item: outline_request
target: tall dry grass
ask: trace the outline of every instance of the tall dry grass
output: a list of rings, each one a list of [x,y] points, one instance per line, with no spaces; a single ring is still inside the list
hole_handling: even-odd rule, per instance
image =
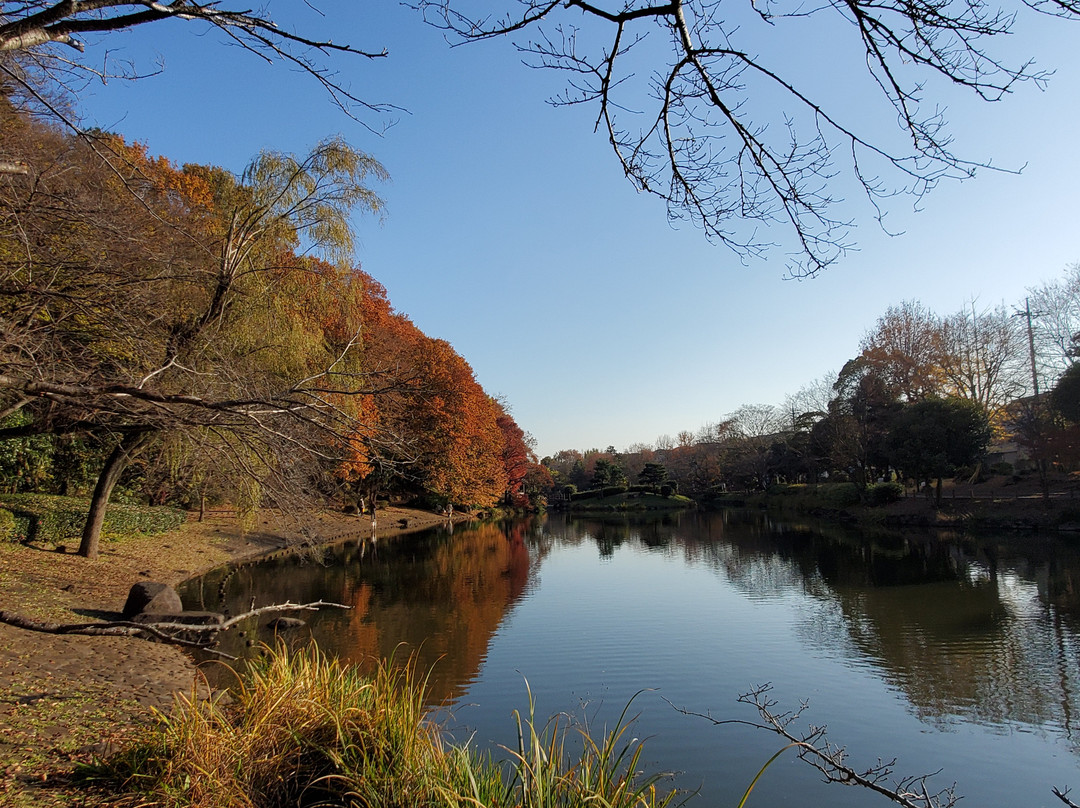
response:
[[[387,661],[368,677],[313,648],[300,651],[274,650],[246,676],[229,703],[182,698],[151,736],[100,765],[95,774],[116,784],[133,805],[167,808],[267,808],[337,806],[377,808],[667,808],[675,795],[658,790],[659,777],[640,777],[641,743],[628,739],[625,711],[615,729],[598,739],[556,717],[540,728],[535,722],[531,692],[528,718],[517,717],[519,744],[501,763],[461,745],[446,743],[440,727],[428,721],[424,697],[426,682],[410,663],[402,667]],[[567,739],[580,737],[569,754]]]

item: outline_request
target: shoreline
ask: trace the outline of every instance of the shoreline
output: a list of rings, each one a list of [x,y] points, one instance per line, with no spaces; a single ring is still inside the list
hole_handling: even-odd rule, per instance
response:
[[[109,801],[69,781],[75,766],[115,750],[159,714],[168,712],[177,694],[191,694],[197,680],[197,664],[180,648],[133,638],[42,634],[0,624],[0,804],[14,808],[106,805]],[[50,546],[0,545],[0,608],[33,618],[61,623],[83,623],[118,618],[131,585],[142,579],[175,585],[225,564],[244,562],[279,552],[299,552],[303,546],[329,545],[370,533],[369,518],[331,512],[288,514],[264,512],[250,529],[244,532],[230,511],[209,511],[203,522],[190,521],[175,532],[103,542],[101,557],[94,562]],[[423,530],[447,522],[446,516],[413,509],[389,507],[379,510],[376,535],[381,539]],[[468,515],[455,514],[455,524],[471,520]]]

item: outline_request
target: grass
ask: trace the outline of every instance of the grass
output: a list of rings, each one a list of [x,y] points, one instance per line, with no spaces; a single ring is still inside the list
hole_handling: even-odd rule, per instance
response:
[[[598,740],[556,718],[539,728],[531,712],[527,718],[517,716],[519,744],[503,762],[446,741],[440,727],[426,720],[424,684],[411,665],[396,668],[390,660],[367,677],[312,648],[300,651],[274,650],[244,680],[229,703],[181,698],[172,713],[146,738],[86,772],[88,779],[128,795],[131,804],[167,808],[276,808],[280,806],[349,806],[397,808],[504,808],[565,808],[594,805],[604,808],[667,808],[675,795],[657,790],[658,777],[639,777],[641,743],[628,739],[625,711],[616,728]],[[581,732],[583,744],[567,744],[567,739]],[[571,756],[569,746],[581,750]]]
[[[13,524],[6,532],[10,538],[55,543],[76,540],[80,537],[90,504],[90,499],[40,494],[0,494],[0,506],[13,513]],[[132,534],[152,535],[178,529],[186,520],[185,513],[175,508],[128,505],[110,503],[107,507],[102,530],[108,540]]]

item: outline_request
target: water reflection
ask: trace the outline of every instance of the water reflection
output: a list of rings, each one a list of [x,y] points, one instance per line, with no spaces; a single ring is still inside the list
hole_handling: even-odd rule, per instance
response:
[[[685,514],[641,525],[626,517],[570,519],[560,529],[567,545],[594,541],[601,557],[609,557],[618,545],[634,542],[651,551],[678,552],[688,564],[709,567],[750,599],[778,600],[796,594],[810,598],[816,608],[802,608],[798,631],[803,640],[823,655],[842,655],[853,665],[873,667],[907,698],[912,710],[923,720],[943,728],[960,719],[993,726],[1021,724],[1074,737],[1080,678],[1080,642],[1078,630],[1080,554],[1071,542],[1032,536],[983,538],[878,532],[869,535],[838,526],[789,522],[762,512],[736,511],[713,515]]]
[[[686,513],[645,520],[621,516],[578,518],[561,516],[424,534],[383,545],[350,545],[316,560],[276,559],[231,572],[217,571],[183,592],[188,605],[240,612],[252,605],[284,601],[336,600],[354,607],[350,612],[324,611],[313,617],[304,632],[337,655],[356,661],[417,651],[421,669],[432,669],[431,688],[435,701],[460,699],[479,676],[498,631],[512,631],[507,619],[539,583],[546,567],[585,610],[599,594],[573,577],[573,566],[561,561],[567,550],[594,547],[602,568],[633,556],[675,563],[688,572],[706,570],[745,602],[779,608],[791,633],[782,666],[807,669],[810,656],[878,677],[903,698],[907,710],[925,724],[943,730],[964,721],[1005,733],[1019,727],[1064,738],[1073,747],[1080,688],[1080,634],[1078,630],[1080,554],[1070,543],[1029,537],[981,538],[858,532],[840,527],[787,520],[756,512]],[[633,671],[641,648],[652,648],[677,619],[681,631],[709,636],[716,622],[694,614],[695,604],[682,602],[676,583],[662,603],[634,626],[633,647],[620,650],[620,643],[585,640],[573,649],[575,666],[587,668],[587,653],[628,654],[627,660],[606,659],[601,667]],[[541,645],[538,654],[559,654],[567,639],[556,632],[517,641]],[[259,630],[252,624],[224,650],[249,655],[258,649],[247,645]],[[695,665],[693,639],[671,667]],[[639,578],[613,587],[640,587],[650,573],[637,571]],[[750,612],[730,617],[737,622],[761,619]],[[703,668],[729,663],[710,659]],[[738,648],[744,655],[764,652]]]
[[[314,638],[322,647],[344,659],[367,666],[373,659],[406,658],[415,653],[420,672],[431,671],[430,688],[440,698],[455,698],[475,676],[483,660],[492,634],[529,584],[530,553],[525,543],[530,524],[524,521],[499,525],[488,524],[457,532],[441,528],[394,543],[363,541],[307,556],[276,558],[230,570],[218,570],[185,586],[180,593],[190,608],[222,609],[235,614],[259,606],[288,601],[303,603],[324,600],[350,605],[350,611],[326,609],[310,616],[303,631],[281,633],[282,637],[300,644]],[[260,653],[260,642],[274,642],[274,633],[266,627],[271,620],[264,617],[241,627],[241,633],[227,635],[220,649],[246,659]]]

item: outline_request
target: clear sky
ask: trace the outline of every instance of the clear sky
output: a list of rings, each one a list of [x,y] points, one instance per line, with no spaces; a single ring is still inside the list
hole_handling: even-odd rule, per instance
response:
[[[389,289],[390,301],[430,336],[447,340],[469,361],[486,390],[507,400],[518,423],[536,437],[541,456],[563,448],[624,447],[719,420],[742,404],[781,403],[784,397],[857,355],[859,339],[887,307],[913,297],[943,315],[971,303],[1022,305],[1025,289],[1052,278],[1080,259],[1080,147],[1080,52],[1077,26],[1047,19],[1023,26],[1007,47],[1056,72],[1045,92],[1026,85],[1000,104],[977,103],[943,87],[957,152],[1023,173],[982,172],[975,180],[940,187],[914,212],[909,198],[892,201],[888,222],[902,236],[888,237],[865,215],[854,235],[859,249],[813,280],[787,280],[785,251],[743,264],[730,250],[710,245],[693,226],[671,227],[659,202],[633,191],[585,109],[554,108],[544,102],[561,89],[559,74],[525,68],[508,40],[451,48],[415,12],[385,0],[324,0],[321,18],[301,3],[270,3],[277,22],[369,50],[388,49],[388,59],[334,59],[342,81],[365,100],[394,104],[402,111],[368,119],[376,134],[341,114],[314,81],[283,64],[269,65],[196,25],[170,21],[89,42],[88,52],[148,69],[160,58],[164,72],[145,80],[89,86],[83,94],[86,122],[123,133],[177,162],[213,163],[239,172],[261,148],[303,153],[324,136],[340,134],[384,163],[393,180],[379,190],[389,205],[385,222],[358,218],[358,260]],[[857,60],[844,61],[836,39],[794,36],[782,28],[761,32],[780,47],[779,64],[800,81],[815,82],[850,119],[879,114],[861,93]],[[761,120],[781,121],[762,101]]]

